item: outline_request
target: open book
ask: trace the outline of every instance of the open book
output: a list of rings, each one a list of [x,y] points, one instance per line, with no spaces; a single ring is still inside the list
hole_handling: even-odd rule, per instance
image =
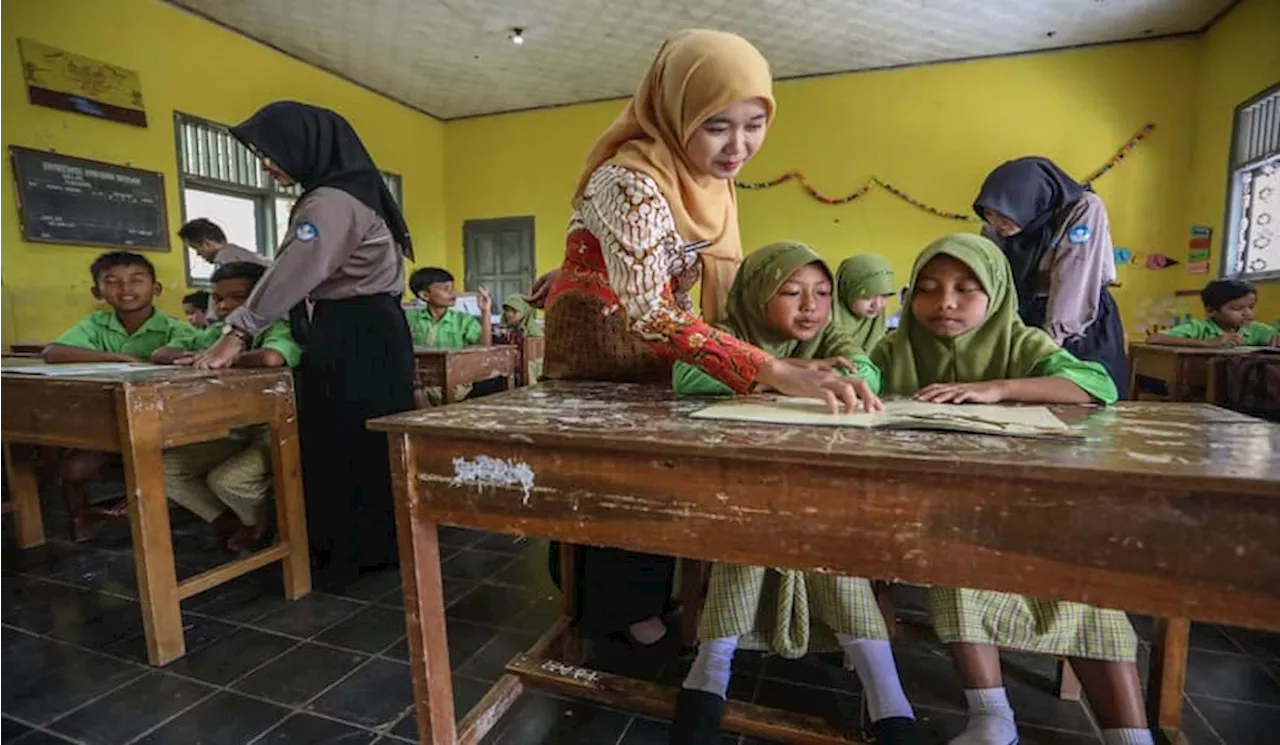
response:
[[[884,412],[873,414],[863,412],[831,414],[824,402],[812,399],[776,396],[725,400],[692,413],[692,418],[763,423],[850,427],[870,429],[908,429],[949,431],[1017,437],[1083,439],[1083,435],[1074,431],[1044,406],[1019,406],[927,403],[910,400],[886,400]]]
[[[34,364],[4,365],[2,372],[51,377],[110,374],[148,370],[175,369],[171,366],[160,365],[138,362],[97,362],[93,363]]]

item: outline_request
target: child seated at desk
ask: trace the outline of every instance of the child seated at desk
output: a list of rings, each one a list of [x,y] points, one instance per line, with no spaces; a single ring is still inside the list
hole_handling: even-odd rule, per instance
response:
[[[189,294],[183,297],[182,302],[184,314],[189,324],[197,330],[202,330],[208,327],[210,319],[208,314],[210,302],[210,295],[207,291],[201,290]]]
[[[1256,288],[1249,282],[1231,279],[1221,279],[1209,282],[1200,293],[1207,318],[1188,321],[1148,337],[1148,343],[1164,345],[1214,348],[1241,346],[1280,346],[1280,336],[1275,328],[1253,320],[1257,300]]]
[[[1079,361],[1042,331],[1025,326],[1018,318],[1011,268],[995,243],[974,234],[955,234],[934,242],[916,259],[901,327],[872,350],[871,360],[882,372],[885,393],[940,403],[1114,403],[1118,395],[1114,382],[1099,363]],[[1147,745],[1151,744],[1136,664],[1137,638],[1124,612],[997,591],[933,588],[929,597],[936,634],[949,648],[969,706],[968,725],[951,745],[1008,745],[1019,740],[1013,713],[1002,683],[998,647],[1069,657],[1102,729],[1106,745]]]
[[[504,300],[502,306],[502,323],[499,332],[502,343],[513,344],[518,344],[525,338],[543,336],[543,330],[536,317],[537,311],[521,294],[512,294]]]
[[[251,427],[233,433],[230,438],[167,449],[164,454],[165,486],[167,497],[214,526],[217,543],[229,552],[237,554],[250,549],[265,538],[270,521],[265,511],[272,486],[272,471],[265,427]],[[249,342],[233,364],[240,367],[297,367],[303,350],[294,340],[287,321],[278,320]],[[266,271],[266,266],[247,262],[222,264],[212,275],[212,302],[218,318],[224,318],[247,301],[254,287]],[[212,347],[224,334],[224,324],[216,322],[198,335],[157,350],[152,357],[154,362],[183,364],[193,353]]]
[[[848,333],[858,348],[869,351],[886,333],[886,310],[889,302],[894,296],[894,277],[892,267],[886,259],[876,254],[865,254],[846,259],[840,265],[836,273],[835,292],[838,302],[833,303],[833,325]]]
[[[480,318],[452,308],[457,299],[453,275],[443,268],[428,267],[415,271],[410,277],[409,284],[411,292],[424,303],[425,307],[405,311],[414,346],[441,349],[453,349],[474,346],[491,346],[493,341],[491,314],[491,298],[485,288],[477,288],[476,299],[481,314]],[[437,386],[415,391],[415,399],[421,404],[438,405],[443,402],[444,396]],[[461,400],[471,394],[473,385],[458,385],[455,391],[455,400]],[[501,389],[502,382],[497,380],[497,390]]]
[[[718,742],[733,655],[738,647],[772,651],[792,660],[812,651],[843,649],[862,683],[876,741],[889,745],[921,742],[913,711],[900,684],[886,625],[867,579],[807,572],[717,563],[712,568],[706,603],[700,620],[698,653],[680,692],[670,738],[671,745],[709,745]],[[724,330],[780,359],[794,360],[796,364],[833,366],[845,373],[870,379],[857,381],[857,394],[870,411],[881,407],[872,389],[878,385],[878,374],[846,331],[830,323],[832,273],[812,247],[799,243],[774,243],[746,257],[729,292]],[[731,389],[690,364],[676,363],[673,387],[683,395],[732,395]]]
[[[42,351],[42,358],[47,363],[119,362],[143,362],[160,346],[187,339],[196,332],[193,328],[155,308],[153,302],[163,289],[149,260],[135,252],[117,251],[101,254],[90,266],[93,298],[110,306],[111,310],[95,311],[58,337]],[[73,538],[77,541],[89,540],[94,515],[89,512],[85,490],[87,484],[101,479],[107,466],[119,463],[119,456],[99,451],[66,450],[61,453],[59,467],[71,517]],[[125,504],[122,500],[98,512],[98,516],[114,519],[126,518]]]

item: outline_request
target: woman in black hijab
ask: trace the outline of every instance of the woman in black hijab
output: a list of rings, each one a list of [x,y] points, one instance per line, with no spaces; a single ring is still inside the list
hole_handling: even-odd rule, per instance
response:
[[[1087,187],[1075,181],[1053,162],[1041,157],[1025,157],[1003,163],[988,175],[973,206],[985,223],[982,234],[1000,245],[1012,267],[1021,318],[1026,325],[1043,328],[1053,339],[1080,359],[1098,362],[1110,373],[1123,399],[1127,397],[1128,371],[1121,317],[1108,288],[1116,276],[1106,208],[1100,198]]]
[[[404,288],[403,257],[412,257],[412,245],[404,218],[369,154],[348,122],[333,111],[294,102],[274,102],[230,131],[261,159],[264,168],[282,185],[302,184],[304,191],[291,212],[289,230],[275,261],[245,304],[227,317],[228,334],[196,359],[198,365],[214,368],[228,366],[246,341],[311,298],[315,305],[306,335],[306,353],[298,377],[300,427],[310,541],[316,568],[332,567],[335,578],[394,564],[397,557],[387,438],[364,428],[368,419],[413,408],[414,365],[411,339],[399,301]],[[294,312],[291,319],[296,333],[305,313]]]

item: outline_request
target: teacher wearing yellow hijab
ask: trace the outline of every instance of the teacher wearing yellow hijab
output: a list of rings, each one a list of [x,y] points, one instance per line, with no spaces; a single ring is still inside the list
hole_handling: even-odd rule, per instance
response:
[[[575,190],[564,261],[559,271],[540,280],[533,297],[546,293],[544,378],[669,384],[674,363],[681,360],[700,369],[739,393],[765,387],[853,408],[858,401],[851,381],[831,371],[776,358],[712,325],[723,319],[725,301],[742,256],[734,178],[761,146],[775,110],[769,64],[747,40],[729,33],[693,29],[670,36],[662,45],[632,99],[592,148]],[[604,549],[584,549],[579,568],[579,629],[588,634],[619,633],[640,644],[654,643],[664,632],[658,617],[669,594],[673,559]],[[693,311],[692,290],[701,281],[701,318]]]

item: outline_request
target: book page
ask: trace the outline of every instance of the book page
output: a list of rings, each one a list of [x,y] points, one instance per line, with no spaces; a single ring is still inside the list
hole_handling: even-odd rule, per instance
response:
[[[41,364],[3,365],[3,373],[9,373],[53,377],[141,371],[145,370],[174,369],[170,366],[127,362],[102,362],[95,363]]]
[[[863,412],[830,414],[825,403],[818,400],[778,396],[765,398],[733,399],[716,403],[692,414],[692,418],[779,424],[898,429],[926,429],[1028,437],[1076,437],[1071,429],[1044,406],[1017,406],[962,404],[934,404],[906,399],[885,401],[885,412],[874,414]]]

